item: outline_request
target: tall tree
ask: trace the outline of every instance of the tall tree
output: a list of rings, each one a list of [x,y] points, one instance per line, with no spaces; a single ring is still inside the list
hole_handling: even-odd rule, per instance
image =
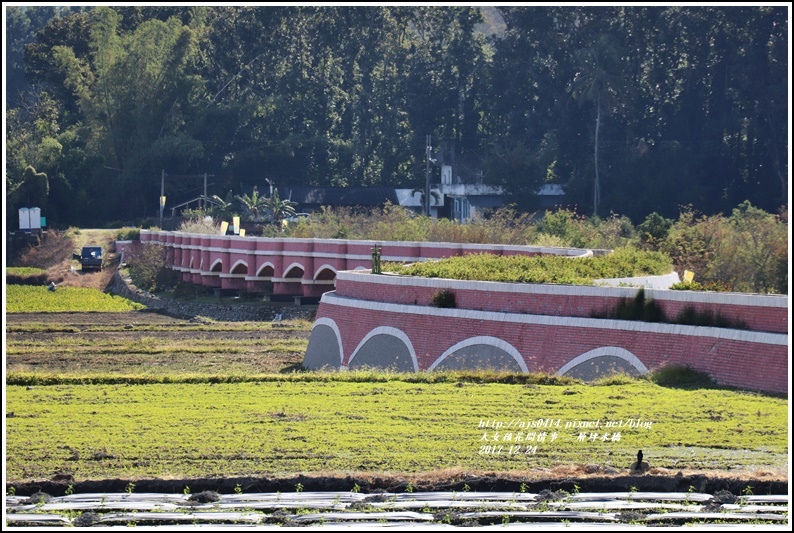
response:
[[[594,159],[593,216],[598,216],[598,209],[601,198],[599,167],[599,138],[602,116],[612,113],[616,108],[620,101],[622,81],[620,77],[620,55],[613,40],[608,35],[601,35],[592,46],[579,50],[577,54],[577,63],[578,69],[571,83],[571,95],[581,102],[592,102],[595,108],[594,153]]]

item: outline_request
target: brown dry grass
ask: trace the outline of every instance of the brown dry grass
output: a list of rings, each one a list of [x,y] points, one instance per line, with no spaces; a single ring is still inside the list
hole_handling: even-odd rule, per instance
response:
[[[46,271],[48,279],[62,286],[92,288],[104,291],[108,286],[118,265],[118,260],[115,249],[116,230],[108,229],[86,229],[88,230],[50,231],[43,235],[37,244],[25,248],[11,261],[13,266],[24,266],[40,268]],[[72,253],[78,251],[85,245],[94,245],[101,246],[105,254],[103,271],[82,273],[78,261],[72,260]]]

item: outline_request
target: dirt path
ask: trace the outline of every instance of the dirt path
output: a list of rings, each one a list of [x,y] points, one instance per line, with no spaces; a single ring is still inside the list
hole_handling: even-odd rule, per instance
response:
[[[93,245],[102,247],[104,256],[103,261],[103,270],[98,272],[82,272],[79,262],[72,260],[70,255],[65,257],[57,264],[47,269],[49,279],[58,280],[59,286],[83,287],[104,290],[108,287],[118,266],[118,259],[115,248],[116,234],[118,230],[112,229],[83,229],[72,236],[73,242],[73,252],[79,252],[83,246]]]

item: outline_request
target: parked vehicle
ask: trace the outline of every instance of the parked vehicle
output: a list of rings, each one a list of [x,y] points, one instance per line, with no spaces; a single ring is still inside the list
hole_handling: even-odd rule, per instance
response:
[[[80,262],[82,271],[102,271],[102,248],[99,246],[84,246],[80,254],[73,253],[73,259]]]
[[[310,215],[309,213],[297,213],[293,215],[285,218],[284,220],[291,223],[296,223],[303,219],[307,219],[311,216]]]

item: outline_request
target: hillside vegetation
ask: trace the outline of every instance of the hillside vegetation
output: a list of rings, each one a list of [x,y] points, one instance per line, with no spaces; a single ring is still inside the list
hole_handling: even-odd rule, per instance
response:
[[[13,228],[17,207],[40,206],[50,227],[156,224],[163,175],[167,210],[199,195],[203,175],[211,176],[208,195],[252,195],[274,183],[283,199],[296,186],[347,186],[424,187],[427,170],[426,138],[431,137],[431,182],[439,184],[443,165],[454,165],[453,180],[501,186],[522,209],[537,209],[536,191],[546,183],[563,185],[567,202],[602,218],[614,212],[639,221],[653,211],[672,218],[680,205],[692,204],[709,215],[726,211],[745,199],[770,212],[787,203],[789,25],[786,5],[554,5],[469,6],[465,5],[294,5],[177,5],[11,6],[7,8],[7,125],[6,224]]]

